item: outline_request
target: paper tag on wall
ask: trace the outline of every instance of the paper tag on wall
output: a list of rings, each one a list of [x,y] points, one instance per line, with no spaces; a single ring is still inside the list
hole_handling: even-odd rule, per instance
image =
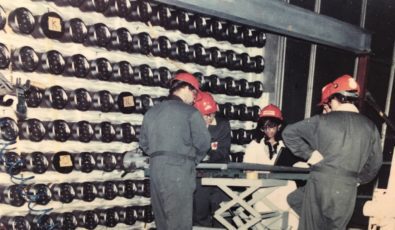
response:
[[[123,97],[123,106],[126,107],[134,107],[135,105],[133,96],[125,96],[127,97]]]
[[[61,19],[56,17],[48,17],[48,29],[52,31],[61,32],[62,30]]]
[[[59,157],[59,166],[62,167],[72,167],[73,165],[70,155],[62,155],[60,156]]]

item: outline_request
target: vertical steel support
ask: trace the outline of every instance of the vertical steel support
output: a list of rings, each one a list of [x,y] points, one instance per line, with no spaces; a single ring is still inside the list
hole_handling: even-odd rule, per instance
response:
[[[361,28],[365,28],[366,15],[367,9],[367,0],[362,0],[361,12],[360,19],[360,26]],[[358,60],[359,60],[357,56],[355,59],[354,70],[354,72],[353,75],[355,79],[357,75]]]
[[[384,113],[389,116],[390,108],[391,106],[394,83],[395,73],[395,44],[394,42],[392,61],[390,75],[388,86],[387,95],[386,100],[385,109]],[[382,140],[382,145],[384,148],[384,142],[386,135],[387,130],[387,126],[386,123],[383,123],[381,132]]]
[[[316,63],[317,45],[312,43],[311,47],[309,65],[308,81],[306,98],[305,109],[305,116],[303,117],[307,118],[311,116],[312,99],[314,90],[314,86],[315,68]],[[315,3],[314,12],[319,14],[320,13],[321,5],[321,0],[316,0]]]
[[[275,103],[281,110],[282,108],[283,97],[284,81],[284,74],[285,64],[286,52],[287,38],[283,36],[280,36],[278,46],[277,59],[276,74],[275,76],[276,86],[274,94],[275,98]]]
[[[279,35],[277,53],[276,73],[275,77],[276,87],[274,93],[275,100],[274,103],[276,105],[281,109],[282,109],[283,97],[284,90],[285,64],[286,55],[287,41],[287,37]],[[289,0],[283,0],[284,2],[289,3]]]
[[[360,86],[361,91],[360,93],[360,97],[361,99],[365,98],[367,82],[367,77],[366,79],[368,66],[369,57],[368,55],[358,56],[358,62],[357,71],[356,80]],[[360,100],[359,107],[362,112],[364,109],[364,105],[363,100]]]

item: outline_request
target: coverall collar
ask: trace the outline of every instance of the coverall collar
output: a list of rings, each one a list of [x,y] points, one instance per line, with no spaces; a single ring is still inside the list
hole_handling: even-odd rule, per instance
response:
[[[333,111],[339,111],[354,112],[359,113],[359,112],[358,108],[354,105],[349,103],[344,103],[346,104],[340,104],[337,109]]]
[[[173,94],[171,95],[169,95],[168,98],[170,100],[176,100],[184,102],[183,101],[180,97],[179,97]]]

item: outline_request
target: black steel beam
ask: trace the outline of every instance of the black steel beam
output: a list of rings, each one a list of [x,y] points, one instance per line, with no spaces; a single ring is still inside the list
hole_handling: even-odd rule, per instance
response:
[[[279,0],[155,0],[157,1],[196,12],[226,19],[232,21],[266,30],[271,32],[293,37],[319,44],[325,45],[353,52],[358,54],[370,52],[371,34],[361,28],[330,17],[324,16],[302,8],[294,6]]]

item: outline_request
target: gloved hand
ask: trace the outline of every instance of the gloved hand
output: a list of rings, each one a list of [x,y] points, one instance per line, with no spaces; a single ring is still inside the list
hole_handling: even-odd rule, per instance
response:
[[[308,168],[311,166],[306,162],[300,161],[295,163],[294,162],[293,167],[304,168]]]
[[[314,165],[318,163],[322,160],[323,160],[323,156],[322,155],[319,151],[315,150],[311,155],[312,156],[308,159],[307,163],[311,165]]]

